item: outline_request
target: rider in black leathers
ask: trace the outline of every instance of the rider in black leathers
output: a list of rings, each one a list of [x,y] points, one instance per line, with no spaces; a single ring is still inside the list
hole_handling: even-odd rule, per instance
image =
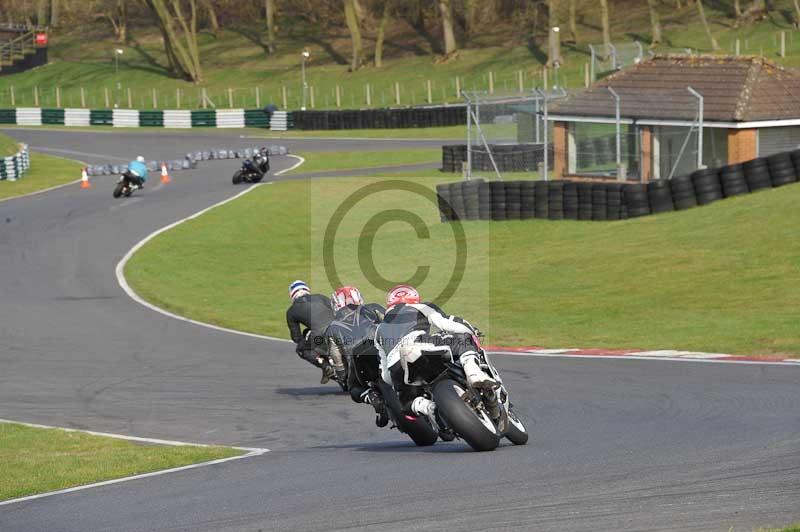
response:
[[[349,370],[355,361],[352,357],[371,357],[363,362],[378,367],[378,356],[374,346],[374,336],[376,328],[383,318],[385,309],[377,304],[365,304],[357,288],[347,286],[337,289],[331,297],[332,304],[336,312],[334,320],[329,326],[326,335],[329,356],[336,374],[337,380],[345,391],[349,391],[354,402],[371,404],[377,413],[376,424],[381,427],[389,423],[383,400],[378,390],[362,384],[354,372]]]
[[[292,303],[286,314],[287,323],[292,341],[296,343],[296,351],[299,356],[322,370],[321,384],[326,383],[336,375],[327,360],[327,346],[325,340],[325,332],[334,317],[330,299],[320,294],[312,294],[307,284],[299,280],[292,283],[289,288],[289,293]],[[301,326],[307,328],[302,331]]]

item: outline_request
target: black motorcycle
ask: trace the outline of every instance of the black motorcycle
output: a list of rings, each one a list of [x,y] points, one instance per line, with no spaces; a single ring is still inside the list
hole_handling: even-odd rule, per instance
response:
[[[463,439],[476,451],[489,451],[497,447],[501,438],[505,437],[517,446],[528,442],[528,434],[524,425],[514,411],[507,391],[498,372],[481,346],[477,336],[473,336],[473,342],[477,346],[481,368],[497,382],[498,386],[493,388],[473,388],[468,384],[464,370],[460,364],[455,363],[450,352],[424,353],[415,359],[407,358],[405,365],[407,369],[406,382],[413,383],[436,404],[436,415],[432,425],[438,427],[440,433],[450,433]]]
[[[142,187],[139,184],[139,178],[131,173],[130,171],[125,171],[120,177],[113,192],[113,197],[118,198],[122,196],[128,197],[137,189]]]
[[[406,434],[419,446],[431,446],[438,440],[438,432],[425,417],[404,414],[400,401],[394,389],[382,379],[379,367],[379,355],[371,339],[353,347],[352,354],[347,360],[348,381],[357,383],[363,387],[373,387],[379,390],[384,400],[388,417],[392,424],[392,428],[396,428],[401,432]]]
[[[258,153],[251,159],[244,159],[241,169],[236,171],[232,178],[232,183],[235,185],[243,182],[250,183],[259,183],[270,169],[269,158],[266,153]]]

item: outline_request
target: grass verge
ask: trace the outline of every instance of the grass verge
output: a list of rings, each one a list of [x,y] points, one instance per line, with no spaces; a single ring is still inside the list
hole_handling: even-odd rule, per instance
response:
[[[800,286],[792,280],[800,277],[800,244],[793,232],[800,219],[800,184],[719,202],[703,208],[619,222],[599,223],[536,220],[500,223],[474,222],[464,223],[467,258],[465,278],[445,309],[476,321],[495,344],[654,349],[667,348],[745,354],[800,354],[796,325],[800,319]],[[297,180],[266,186],[155,238],[129,261],[125,274],[136,291],[155,304],[208,323],[285,337],[285,288],[292,279],[307,277],[322,294],[333,289],[323,266],[336,263],[341,281],[358,285],[369,300],[382,301],[385,294],[366,280],[364,256],[370,252],[377,271],[393,280],[413,278],[417,265],[432,265],[427,279],[420,283],[424,295],[437,294],[446,284],[454,267],[456,242],[451,225],[439,223],[435,207],[417,195],[392,192],[368,196],[343,219],[331,257],[321,252],[327,223],[347,196],[371,183],[388,183],[388,179],[342,178],[334,180]],[[418,234],[407,222],[391,221],[364,229],[365,221],[385,211],[391,204],[413,212],[427,226],[428,234]],[[404,178],[408,182],[431,189],[437,182],[454,180],[452,176]]]
[[[348,152],[338,151],[303,152],[302,155],[305,159],[304,164],[287,174],[300,174],[338,170],[349,170],[380,167],[408,165],[422,163],[433,163],[441,160],[441,149],[417,149],[399,152],[391,151],[352,151]]]
[[[13,182],[6,180],[0,181],[0,199],[10,198],[42,190],[74,181],[80,178],[81,169],[83,165],[78,161],[32,152],[31,157],[31,167],[23,177]]]
[[[19,145],[16,140],[4,134],[0,133],[0,157],[4,157],[11,156],[15,154],[19,151]]]
[[[12,423],[0,423],[0,461],[3,465],[3,474],[0,478],[0,500],[7,500],[87,484],[239,455],[242,451],[223,447],[145,445],[117,439],[55,429],[40,429]]]

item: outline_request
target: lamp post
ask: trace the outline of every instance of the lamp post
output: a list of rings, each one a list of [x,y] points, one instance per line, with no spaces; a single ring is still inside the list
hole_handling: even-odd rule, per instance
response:
[[[302,103],[301,110],[304,111],[306,110],[307,95],[308,89],[305,70],[306,60],[309,58],[310,54],[308,50],[304,50],[302,53],[301,74],[302,80]]]

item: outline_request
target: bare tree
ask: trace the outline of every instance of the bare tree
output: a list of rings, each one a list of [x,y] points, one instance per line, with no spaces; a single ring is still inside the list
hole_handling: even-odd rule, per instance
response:
[[[438,4],[442,19],[442,23],[444,47],[444,52],[447,57],[454,53],[457,49],[453,25],[453,16],[451,0],[438,0]]]
[[[570,42],[577,42],[578,37],[577,33],[576,16],[576,6],[577,0],[569,0],[568,22],[570,37]]]
[[[356,11],[355,0],[344,0],[344,9],[346,24],[350,33],[352,45],[352,51],[351,70],[354,71],[361,67],[363,60],[363,44],[361,34],[360,26]]]
[[[655,45],[661,43],[662,37],[661,32],[661,28],[660,19],[657,7],[656,0],[647,0],[650,13],[652,36],[651,45]]]
[[[50,0],[49,19],[49,25],[52,27],[58,27],[60,20],[59,16],[60,14],[60,0]]]
[[[382,11],[377,33],[376,37],[374,59],[374,66],[377,68],[382,68],[382,63],[383,49],[386,25],[390,19],[393,5],[393,0],[382,0]]]
[[[734,11],[735,17],[737,20],[741,17],[742,13],[740,2],[740,0],[734,0]]]
[[[548,55],[547,66],[552,68],[559,59],[560,31],[556,32],[553,30],[559,26],[558,8],[559,8],[559,0],[548,0]]]
[[[127,0],[114,0],[111,2],[104,2],[104,9],[95,13],[95,19],[102,19],[108,21],[111,25],[114,31],[116,42],[121,43],[127,43],[128,39],[127,27],[128,23],[128,9]]]
[[[267,48],[270,54],[274,54],[276,52],[275,37],[276,32],[275,23],[275,0],[265,0],[265,14],[267,30]]]
[[[220,32],[220,26],[216,12],[216,8],[211,0],[200,0],[202,7],[206,14],[207,20],[211,33],[216,37],[218,37]]]
[[[609,15],[608,0],[600,0],[601,20],[603,35],[603,41],[607,51],[608,49],[609,51],[611,43],[610,32]]]
[[[710,40],[711,47],[713,51],[719,50],[719,46],[716,40],[712,34],[705,15],[702,0],[697,0],[698,13],[700,14],[701,21]]]
[[[166,54],[172,71],[179,76],[196,83],[202,82],[203,78],[197,39],[197,19],[198,13],[197,0],[145,0],[146,4],[155,15],[156,22],[162,34]],[[185,6],[189,9],[188,18],[184,13]]]

